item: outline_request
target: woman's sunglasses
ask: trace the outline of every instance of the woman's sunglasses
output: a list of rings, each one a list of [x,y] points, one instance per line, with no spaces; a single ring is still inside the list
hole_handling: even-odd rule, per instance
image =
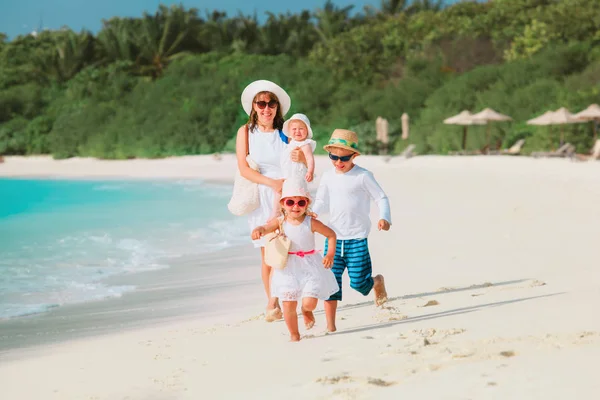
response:
[[[297,202],[292,199],[286,199],[285,201],[285,205],[289,207],[293,207],[296,203],[301,208],[306,206],[307,205],[307,201],[302,199],[302,200],[297,201]]]
[[[329,158],[334,161],[338,161],[339,160],[343,162],[347,162],[351,160],[354,155],[354,154],[349,155],[345,156],[338,156],[334,155],[331,153],[329,153]]]
[[[269,108],[273,109],[277,107],[278,103],[276,100],[270,100],[269,102],[263,101],[256,101],[255,104],[257,105],[259,109],[263,109],[268,105]]]

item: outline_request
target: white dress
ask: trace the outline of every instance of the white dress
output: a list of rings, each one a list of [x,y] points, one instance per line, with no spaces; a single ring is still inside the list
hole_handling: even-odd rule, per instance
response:
[[[287,144],[282,141],[278,131],[268,132],[262,132],[256,127],[248,133],[249,149],[249,155],[257,164],[262,175],[275,179],[283,179],[280,158]],[[274,201],[274,194],[272,188],[258,184],[260,206],[248,215],[248,222],[251,231],[257,227],[265,224],[272,213]],[[253,240],[254,247],[264,247],[264,239]]]
[[[281,167],[284,179],[290,179],[295,178],[304,180],[308,170],[307,167],[304,163],[292,161],[290,155],[293,150],[308,144],[311,148],[311,151],[314,153],[316,146],[316,142],[310,138],[300,142],[291,139],[284,149],[281,159]]]
[[[302,256],[289,254],[287,264],[284,269],[273,269],[271,288],[272,296],[277,297],[282,301],[297,301],[305,297],[311,297],[323,300],[327,300],[331,295],[339,291],[336,279],[331,269],[326,269],[322,263],[323,257],[319,252]],[[290,252],[310,251],[315,249],[314,233],[311,228],[312,217],[306,216],[303,222],[299,225],[293,225],[287,222],[283,222],[283,230],[291,242]]]

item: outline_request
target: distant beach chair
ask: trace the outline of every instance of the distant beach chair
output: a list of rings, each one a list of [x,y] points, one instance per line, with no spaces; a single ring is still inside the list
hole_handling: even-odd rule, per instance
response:
[[[506,149],[502,150],[500,154],[509,155],[519,155],[523,146],[525,142],[525,139],[520,139],[508,149]]]
[[[532,157],[536,158],[545,157],[569,157],[571,158],[575,156],[575,146],[567,142],[561,146],[558,150],[550,152],[536,152],[532,153]]]
[[[400,156],[405,158],[409,158],[415,155],[414,150],[416,147],[416,145],[414,144],[410,144],[400,155]]]
[[[407,159],[416,155],[414,151],[417,145],[411,144],[397,157],[402,157]],[[396,158],[388,155],[383,158],[383,162],[388,163],[392,158]]]
[[[576,154],[575,156],[575,160],[578,161],[595,161],[599,159],[600,159],[600,139],[597,139],[594,145],[591,149],[589,155],[587,154]]]

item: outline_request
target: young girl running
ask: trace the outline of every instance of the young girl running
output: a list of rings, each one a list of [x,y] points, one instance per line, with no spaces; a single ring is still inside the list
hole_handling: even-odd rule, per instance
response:
[[[280,299],[283,303],[284,318],[290,334],[291,341],[300,341],[298,326],[297,303],[301,300],[301,308],[306,329],[312,328],[315,322],[313,313],[319,299],[326,300],[339,289],[336,279],[331,269],[335,253],[336,243],[336,237],[335,232],[321,222],[306,215],[307,209],[311,201],[309,193],[303,180],[292,179],[284,181],[281,200],[284,215],[282,224],[283,232],[291,241],[287,264],[284,269],[274,269],[271,282],[271,295]],[[253,230],[251,238],[255,240],[278,229],[281,219],[277,219]],[[328,241],[328,251],[324,257],[315,251],[314,231],[326,237]]]

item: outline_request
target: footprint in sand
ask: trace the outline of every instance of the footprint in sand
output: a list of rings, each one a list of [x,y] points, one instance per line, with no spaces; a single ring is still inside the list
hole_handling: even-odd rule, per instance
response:
[[[440,303],[436,300],[431,300],[429,301],[425,304],[422,306],[420,307],[426,307],[439,305]]]
[[[336,384],[353,382],[354,380],[353,378],[347,375],[337,375],[339,376],[326,377],[322,377],[317,379],[316,382],[328,385],[332,385]]]
[[[378,378],[374,378],[368,377],[367,379],[367,383],[373,385],[382,387],[386,387],[394,385],[397,382],[388,381]]]
[[[373,317],[379,322],[395,321],[407,319],[408,317],[402,314],[398,308],[391,306],[381,305],[379,312]]]
[[[398,383],[393,381],[387,381],[380,378],[369,377],[363,378],[352,377],[344,374],[344,375],[335,376],[329,377],[322,377],[317,379],[316,382],[326,385],[334,385],[346,383],[350,383],[357,382],[361,381],[367,384],[376,386],[385,387],[391,386]]]
[[[546,285],[546,283],[542,281],[537,280],[533,280],[535,281],[531,282],[530,287],[535,287],[542,286]]]

